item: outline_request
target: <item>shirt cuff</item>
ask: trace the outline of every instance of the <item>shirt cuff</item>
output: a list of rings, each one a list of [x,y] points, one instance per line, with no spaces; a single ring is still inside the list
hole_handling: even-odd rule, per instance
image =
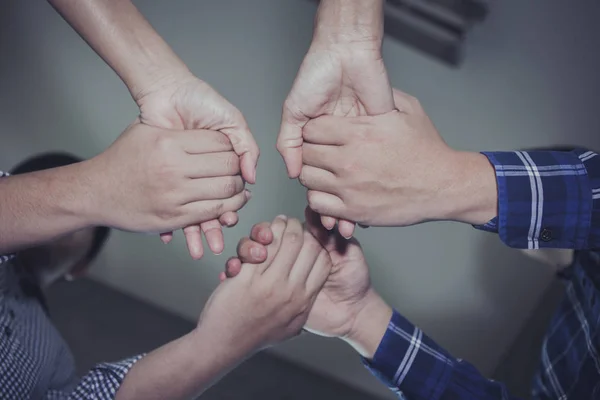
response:
[[[96,366],[86,375],[82,379],[69,398],[72,399],[94,399],[105,400],[114,399],[116,394],[127,374],[136,362],[140,360],[145,355],[140,355],[115,363],[103,363]]]
[[[7,262],[13,258],[14,258],[14,254],[10,254],[4,255],[0,254],[0,265],[1,265]],[[4,177],[9,176],[9,174],[5,172],[1,171],[0,172],[0,178]]]
[[[541,151],[521,152],[483,152],[495,169],[498,191],[498,217],[487,224],[475,228],[498,232],[502,241],[510,247],[534,249],[543,248],[561,248],[582,249],[587,248],[591,230],[592,202],[592,190],[584,161],[592,152],[581,150],[570,152]]]
[[[394,311],[386,332],[372,360],[363,359],[364,365],[379,379],[401,398],[407,398],[413,400],[437,400],[445,393],[451,379],[453,370],[453,363],[449,355],[438,345],[396,311]]]

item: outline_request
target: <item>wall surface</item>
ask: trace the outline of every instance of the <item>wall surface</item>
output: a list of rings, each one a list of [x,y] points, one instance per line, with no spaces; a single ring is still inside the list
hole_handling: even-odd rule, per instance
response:
[[[196,74],[211,84],[244,112],[263,152],[253,199],[242,212],[239,226],[226,232],[226,254],[206,257],[197,263],[189,259],[180,233],[173,244],[164,247],[157,237],[117,233],[93,274],[97,279],[190,319],[195,319],[218,280],[217,275],[240,237],[246,234],[253,223],[284,213],[301,217],[306,193],[298,183],[288,180],[274,145],[280,119],[280,108],[310,41],[315,4],[301,0],[143,1],[135,3]],[[393,41],[384,43],[385,60],[394,85],[418,97],[447,141],[454,147],[471,150],[516,148],[562,143],[598,146],[600,89],[597,18],[600,14],[600,2],[582,1],[575,7],[566,0],[506,0],[494,2],[489,19],[469,37],[466,63],[455,71]],[[552,278],[549,270],[504,247],[494,235],[480,233],[468,227],[445,222],[402,229],[371,229],[358,232],[371,265],[374,285],[390,302],[456,355],[470,360],[486,374],[492,372]],[[9,167],[30,154],[49,149],[63,149],[88,157],[98,153],[115,139],[123,128],[135,117],[136,109],[122,83],[44,1],[4,1],[0,10],[0,164]],[[373,392],[390,395],[366,373],[353,352],[340,342],[305,335],[275,351],[300,363]]]

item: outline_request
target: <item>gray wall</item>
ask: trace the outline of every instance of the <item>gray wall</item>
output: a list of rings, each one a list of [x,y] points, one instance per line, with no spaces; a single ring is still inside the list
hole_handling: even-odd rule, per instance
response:
[[[247,118],[263,152],[253,199],[242,212],[239,226],[226,232],[226,253],[219,257],[207,256],[197,263],[188,258],[181,234],[167,247],[155,237],[116,234],[93,274],[97,279],[190,319],[195,319],[214,286],[225,259],[233,253],[237,240],[248,232],[251,224],[284,213],[301,217],[306,198],[302,186],[286,178],[282,162],[274,149],[282,104],[310,40],[315,5],[302,0],[139,1],[140,9],[194,71],[237,105]],[[600,14],[600,3],[592,1],[570,2],[563,0],[506,0],[494,2],[489,20],[470,36],[465,66],[452,70],[390,40],[384,46],[386,62],[394,85],[419,97],[448,143],[463,149],[505,149],[564,142],[598,146],[600,91],[597,18]],[[486,375],[492,372],[552,278],[550,270],[524,259],[519,253],[504,248],[495,236],[477,232],[466,226],[438,223],[403,229],[370,229],[358,233],[371,264],[374,286],[394,305],[457,355],[474,362]],[[11,166],[29,154],[48,149],[64,149],[89,157],[108,146],[134,117],[136,109],[120,81],[44,1],[3,1],[0,17],[0,81],[1,165]],[[286,357],[374,392],[387,393],[361,367],[355,353],[338,341],[305,336],[275,350]]]

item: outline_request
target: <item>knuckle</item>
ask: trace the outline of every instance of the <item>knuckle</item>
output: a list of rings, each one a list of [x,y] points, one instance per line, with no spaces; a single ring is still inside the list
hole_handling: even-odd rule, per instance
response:
[[[225,177],[224,179],[223,186],[223,190],[225,197],[229,198],[235,195],[240,192],[237,177],[231,176],[229,177]]]
[[[223,214],[225,207],[224,202],[220,201],[218,201],[212,206],[210,210],[210,214],[212,217],[216,217],[221,215],[222,214]]]
[[[291,244],[301,244],[303,241],[303,236],[301,233],[293,231],[286,231],[284,234],[284,241],[285,241]]]
[[[170,134],[164,133],[163,134],[157,135],[155,141],[155,147],[158,152],[163,153],[168,153],[172,151],[175,147],[175,139]]]
[[[232,171],[236,172],[239,168],[239,160],[238,156],[234,153],[233,152],[229,152],[225,157],[224,162],[225,166],[228,171]]]
[[[228,136],[220,132],[216,132],[215,140],[217,144],[221,145],[224,147],[228,148],[232,148],[232,144],[231,141]]]
[[[155,209],[154,213],[160,224],[168,223],[175,219],[179,217],[179,214],[176,208],[164,206],[159,206]]]

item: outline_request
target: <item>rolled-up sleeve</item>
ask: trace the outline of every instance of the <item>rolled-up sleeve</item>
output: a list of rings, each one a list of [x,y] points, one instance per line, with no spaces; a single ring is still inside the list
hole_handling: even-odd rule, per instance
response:
[[[115,363],[105,363],[99,364],[95,367],[87,374],[83,378],[76,387],[67,397],[62,397],[71,400],[111,400],[115,398],[116,394],[127,374],[136,362],[141,359],[144,355],[140,355]]]
[[[0,265],[7,262],[13,258],[14,258],[14,254],[0,254]],[[9,176],[9,174],[5,172],[1,171],[0,172],[0,179],[5,177]],[[1,224],[1,220],[0,222]]]
[[[495,170],[498,190],[498,216],[493,220],[477,228],[498,233],[502,241],[510,247],[533,249],[545,248],[594,249],[600,248],[600,158],[597,153],[583,149],[567,152],[548,151],[484,152]]]

